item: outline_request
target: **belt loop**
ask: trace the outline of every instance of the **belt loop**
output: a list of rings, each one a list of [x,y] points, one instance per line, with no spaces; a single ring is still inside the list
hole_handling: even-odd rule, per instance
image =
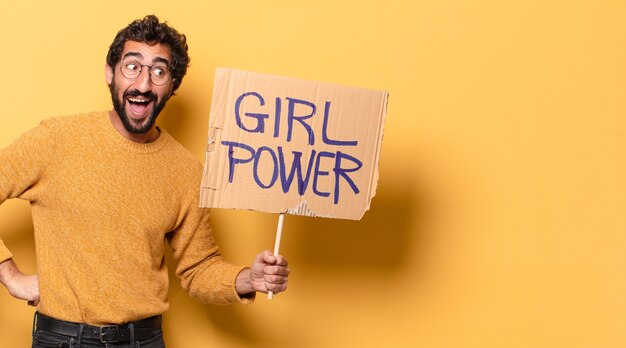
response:
[[[132,322],[128,324],[129,329],[130,333],[130,344],[134,344],[135,342],[135,341],[134,323]]]
[[[79,326],[77,340],[77,348],[80,348],[81,346],[82,338],[84,331],[85,326],[83,323],[79,323]]]
[[[32,332],[33,337],[36,330],[36,324],[38,316],[38,312],[37,310],[34,314],[33,320],[32,331]]]

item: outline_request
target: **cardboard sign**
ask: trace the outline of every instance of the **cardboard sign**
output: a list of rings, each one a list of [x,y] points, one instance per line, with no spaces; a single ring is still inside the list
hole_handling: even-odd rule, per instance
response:
[[[217,68],[210,114],[208,146],[206,152],[204,176],[201,189],[201,206],[206,207],[242,209],[320,217],[341,218],[357,220],[362,217],[376,191],[378,176],[378,165],[388,96],[387,92],[348,87],[325,83],[222,68]]]

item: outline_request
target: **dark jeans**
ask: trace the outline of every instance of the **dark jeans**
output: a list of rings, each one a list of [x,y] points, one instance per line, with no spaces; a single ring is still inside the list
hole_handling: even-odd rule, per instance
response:
[[[162,331],[161,329],[154,329],[155,335],[148,339],[140,341],[117,343],[102,343],[98,340],[82,338],[80,344],[78,341],[78,337],[67,336],[47,331],[34,327],[33,330],[33,339],[32,348],[47,348],[51,347],[62,348],[165,348]]]

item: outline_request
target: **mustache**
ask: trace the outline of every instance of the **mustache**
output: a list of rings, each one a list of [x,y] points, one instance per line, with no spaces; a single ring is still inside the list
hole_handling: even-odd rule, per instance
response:
[[[150,100],[156,100],[157,98],[156,94],[150,91],[142,93],[135,89],[136,90],[126,91],[123,95],[124,98],[133,97],[138,97],[140,96]]]

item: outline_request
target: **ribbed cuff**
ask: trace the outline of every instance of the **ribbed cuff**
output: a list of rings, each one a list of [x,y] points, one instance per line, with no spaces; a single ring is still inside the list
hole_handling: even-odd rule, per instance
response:
[[[241,297],[237,292],[236,287],[236,280],[239,275],[241,272],[250,267],[238,267],[234,277],[232,279],[232,293],[234,301],[233,302],[245,305],[253,303],[256,297],[256,292],[248,293],[245,297]]]

